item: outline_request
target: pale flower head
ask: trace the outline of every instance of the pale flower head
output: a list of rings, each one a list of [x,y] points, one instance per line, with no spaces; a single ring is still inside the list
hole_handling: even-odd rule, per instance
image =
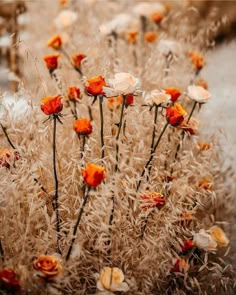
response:
[[[114,79],[108,79],[107,81],[108,87],[103,87],[103,91],[105,92],[107,96],[112,96],[121,95],[132,94],[138,89],[139,83],[139,79],[135,77],[129,73],[123,72],[119,73],[117,73],[114,75]]]
[[[229,243],[229,239],[226,237],[225,233],[220,227],[216,226],[213,226],[208,230],[211,236],[217,243],[218,247],[227,247]]]
[[[211,94],[207,90],[200,86],[193,85],[189,85],[191,86],[188,86],[188,95],[190,98],[191,99],[199,103],[205,103],[211,98]]]
[[[202,229],[198,232],[200,233],[195,233],[194,236],[193,240],[194,244],[197,248],[202,249],[206,251],[215,251],[217,247],[217,243],[213,237],[203,229]]]
[[[97,283],[97,289],[102,292],[99,294],[109,294],[109,290],[111,292],[121,291],[119,292],[125,292],[129,290],[129,286],[128,285],[124,280],[124,275],[121,269],[120,269],[116,267],[112,268],[108,267],[104,267],[101,271]]]
[[[177,41],[165,39],[161,39],[158,44],[157,47],[161,54],[165,55],[166,56],[171,53],[176,56],[181,55],[181,51],[182,49],[180,43],[177,42]]]
[[[167,94],[164,91],[154,90],[153,91],[145,93],[144,91],[143,95],[145,103],[150,104],[148,105],[152,105],[154,104],[158,105],[162,103],[166,103],[170,101],[171,97],[171,95]]]
[[[166,12],[166,8],[162,3],[158,2],[152,3],[142,2],[138,4],[137,4],[133,9],[134,14],[141,16],[150,17],[153,13],[157,13],[157,12],[161,14],[165,14]]]
[[[59,29],[65,29],[69,27],[75,23],[78,17],[78,14],[76,12],[69,10],[66,9],[66,10],[61,11],[57,17],[55,18],[54,22],[55,26]]]

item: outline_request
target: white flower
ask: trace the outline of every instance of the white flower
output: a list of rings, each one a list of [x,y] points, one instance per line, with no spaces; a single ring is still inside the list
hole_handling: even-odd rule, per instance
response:
[[[157,46],[159,51],[164,55],[166,56],[170,53],[174,54],[175,55],[180,55],[181,53],[181,44],[176,41],[165,39],[161,39],[158,44]]]
[[[193,100],[200,103],[205,103],[211,98],[211,94],[207,90],[200,86],[193,85],[189,85],[191,86],[188,86],[188,96]]]
[[[155,103],[157,105],[161,104],[162,103],[166,103],[170,101],[171,97],[171,95],[167,94],[164,91],[154,90],[153,91],[145,93],[144,91],[143,95],[145,103],[149,104],[151,105]]]
[[[227,247],[229,243],[229,239],[226,236],[224,232],[221,228],[217,226],[212,226],[214,227],[211,227],[208,231],[213,239],[217,242],[218,247]]]
[[[58,29],[65,29],[69,27],[74,24],[78,17],[78,14],[76,12],[69,10],[65,10],[61,11],[54,21],[55,25]]]
[[[166,8],[162,3],[158,2],[152,3],[142,2],[138,4],[133,8],[134,15],[135,14],[141,16],[150,17],[153,13],[157,12],[161,14],[165,14],[166,12]]]
[[[215,251],[217,247],[217,242],[212,238],[211,234],[207,233],[204,229],[201,229],[199,232],[194,234],[193,243],[194,241],[195,246],[206,251]]]
[[[112,96],[130,94],[134,93],[137,89],[139,85],[139,79],[134,77],[134,76],[129,73],[121,72],[122,73],[117,73],[114,75],[114,79],[109,79],[108,78],[107,83],[110,87],[103,87],[103,89],[107,96]]]
[[[102,292],[99,294],[114,294],[109,292],[109,291],[114,292],[118,291],[123,292],[125,292],[129,290],[129,286],[128,285],[124,280],[124,275],[121,269],[120,269],[116,267],[112,268],[109,267],[105,267],[101,270],[99,278],[97,282],[97,289]]]
[[[103,24],[99,28],[102,35],[108,35],[112,33],[113,32],[115,32],[119,34],[124,32],[130,27],[133,22],[133,19],[131,15],[130,14],[122,13],[123,14],[119,14],[114,18],[110,21]]]

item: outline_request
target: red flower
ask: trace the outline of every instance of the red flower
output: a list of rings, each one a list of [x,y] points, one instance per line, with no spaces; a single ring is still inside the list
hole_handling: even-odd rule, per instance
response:
[[[1,150],[0,151],[0,166],[3,167],[9,168],[11,163],[16,161],[20,159],[19,153],[17,151],[9,149],[3,149]]]
[[[156,23],[160,23],[162,20],[163,19],[163,15],[162,14],[158,12],[154,12],[151,16],[152,21]]]
[[[48,46],[53,48],[54,49],[58,50],[62,47],[62,43],[63,43],[61,38],[60,35],[56,35],[54,36],[49,40],[47,44]]]
[[[60,54],[55,54],[51,55],[44,56],[44,58],[43,58],[50,73],[52,73],[56,68],[57,70],[58,64],[58,59],[60,56]]]
[[[182,272],[182,273],[188,270],[189,269],[189,265],[187,261],[185,259],[179,258],[177,258],[175,263],[171,270],[173,272]]]
[[[105,79],[101,76],[97,76],[86,80],[86,84],[85,89],[88,94],[89,95],[94,96],[106,94],[103,91],[103,87],[106,86]]]
[[[182,93],[181,92],[178,88],[173,87],[169,87],[164,89],[167,95],[168,93],[171,97],[171,101],[174,102],[177,100]]]
[[[78,53],[76,54],[75,54],[71,56],[71,60],[73,65],[76,69],[81,67],[81,64],[82,60],[87,56],[82,53]]]
[[[88,135],[92,132],[92,128],[91,121],[89,119],[85,118],[83,118],[76,120],[74,123],[74,130],[80,135]]]
[[[170,124],[175,127],[180,125],[184,120],[184,116],[186,113],[186,112],[182,107],[180,104],[176,103],[173,104],[175,105],[171,107],[167,107],[166,112],[166,117],[169,123]]]
[[[86,169],[82,170],[82,175],[86,184],[89,186],[96,188],[105,178],[106,177],[105,172],[105,168],[101,166],[98,166],[94,164],[90,163],[89,162],[86,166]]]
[[[149,192],[146,194],[141,196],[142,202],[141,208],[144,210],[146,210],[152,208],[156,208],[160,209],[161,208],[165,205],[166,201],[166,199],[162,194],[155,192]]]
[[[68,96],[70,100],[74,101],[81,98],[81,93],[79,88],[75,86],[73,87],[69,87],[68,90]]]
[[[127,107],[132,104],[133,104],[134,98],[133,94],[128,94],[126,95],[125,104],[126,108]]]
[[[186,240],[181,248],[182,253],[183,252],[186,252],[190,250],[194,247],[194,242],[191,240]]]
[[[63,105],[61,101],[62,97],[61,95],[56,95],[58,96],[52,96],[46,97],[42,99],[41,100],[42,104],[41,105],[41,110],[47,115],[57,114],[61,112],[63,108]]]
[[[20,284],[18,280],[16,279],[16,275],[14,271],[11,269],[3,269],[0,273],[0,286],[2,286],[9,291],[13,292],[15,291],[19,291],[20,289]]]

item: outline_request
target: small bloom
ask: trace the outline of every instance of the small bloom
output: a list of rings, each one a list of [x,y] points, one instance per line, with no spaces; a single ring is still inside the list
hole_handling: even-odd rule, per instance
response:
[[[48,46],[53,48],[54,49],[59,50],[62,46],[62,37],[61,39],[60,35],[56,35],[54,36],[49,40],[47,44]]]
[[[161,208],[165,205],[166,201],[166,199],[161,193],[153,192],[147,192],[147,193],[141,196],[142,202],[141,208],[144,210],[146,210],[152,208],[156,208],[160,209]]]
[[[71,61],[74,67],[77,69],[81,67],[81,63],[82,61],[86,56],[86,55],[82,53],[78,53],[71,56]]]
[[[216,242],[218,247],[227,247],[229,243],[229,239],[226,236],[224,232],[221,228],[217,226],[214,226],[212,227],[208,230],[211,236]]]
[[[154,12],[153,14],[152,12],[151,19],[152,21],[158,24],[159,23],[161,22],[163,18],[163,14],[162,14],[158,12]]]
[[[181,245],[181,250],[183,253],[187,252],[193,248],[194,246],[194,242],[191,240],[186,240],[182,246]]]
[[[174,106],[170,107],[167,107],[166,112],[166,116],[168,123],[175,127],[180,125],[184,120],[184,116],[186,115],[186,112],[180,104],[176,102],[175,104],[174,102]]]
[[[202,55],[199,53],[195,51],[191,51],[189,54],[191,60],[193,65],[197,71],[201,70],[206,63]]]
[[[213,238],[211,235],[212,234],[207,233],[204,229],[202,229],[198,232],[200,233],[195,233],[194,236],[193,240],[194,244],[197,248],[202,249],[206,251],[215,251],[217,247],[217,243]]]
[[[61,101],[62,100],[62,96],[60,95],[56,95],[58,96],[52,96],[46,97],[42,99],[41,100],[41,110],[47,115],[57,114],[61,112],[63,108],[63,105]]]
[[[126,36],[128,43],[133,44],[135,44],[137,41],[138,32],[136,31],[128,31]]]
[[[77,120],[74,122],[74,130],[75,130],[77,134],[82,135],[89,135],[92,131],[92,125],[90,120],[86,118],[82,118]]]
[[[107,99],[107,105],[110,110],[113,111],[117,109],[121,106],[123,99],[123,97],[121,96],[117,96],[115,97],[111,97]]]
[[[188,86],[188,96],[193,100],[199,103],[205,103],[211,98],[211,94],[207,90],[200,86],[192,85],[190,86]]]
[[[179,258],[177,259],[176,260],[171,270],[173,272],[179,272],[184,273],[188,271],[190,266],[189,266],[188,262],[185,259]]]
[[[109,291],[114,292],[118,291],[121,292],[125,292],[129,290],[129,287],[127,283],[125,282],[124,281],[125,278],[123,273],[122,270],[116,267],[112,268],[108,267],[104,267],[101,271],[100,274],[99,279],[97,283],[97,287],[99,291]]]
[[[143,95],[144,99],[147,104],[154,105],[152,104],[160,105],[160,104],[169,102],[171,98],[171,96],[163,91],[155,90],[154,90],[150,92],[144,92]]]
[[[66,9],[62,11],[61,11],[58,15],[54,21],[55,25],[59,30],[66,29],[75,23],[78,17],[78,14],[76,12]]]
[[[146,42],[151,43],[155,41],[156,41],[158,36],[156,32],[153,32],[149,31],[151,32],[147,32],[144,34],[144,38]]]
[[[0,271],[0,286],[1,286],[6,290],[14,293],[10,293],[12,294],[16,294],[13,292],[16,292],[20,290],[20,284],[16,277],[16,273],[11,269],[2,269],[4,270]]]
[[[181,123],[180,127],[182,130],[187,132],[191,135],[196,135],[198,132],[198,124],[196,120],[192,119],[191,118],[187,124],[187,120],[186,119]]]
[[[101,166],[98,166],[94,164],[90,163],[89,162],[86,166],[86,169],[82,170],[82,175],[86,184],[89,186],[96,188],[105,178],[106,177],[105,172],[105,168]]]
[[[114,96],[123,94],[124,95],[128,94],[132,94],[137,90],[139,83],[139,79],[135,77],[129,73],[121,72],[122,73],[117,73],[114,75],[114,79],[108,79],[108,83],[109,87],[103,87],[103,89],[107,96]]]
[[[75,101],[81,98],[81,93],[79,88],[75,86],[73,87],[69,87],[68,90],[68,97],[71,101]]]
[[[58,258],[54,256],[49,256],[41,255],[43,256],[39,256],[33,263],[33,266],[36,271],[38,276],[47,280],[52,280],[59,276],[62,272],[62,266]]]
[[[5,148],[0,150],[0,167],[4,167],[9,168],[11,164],[20,159],[19,153],[16,151],[12,149],[7,149]]]
[[[86,80],[85,91],[86,89],[87,94],[92,96],[103,95],[105,94],[103,90],[103,87],[107,85],[106,84],[105,79],[101,76],[97,76]]]
[[[171,101],[174,102],[177,100],[182,93],[181,92],[178,88],[173,87],[169,87],[164,89],[165,93],[171,96]]]
[[[203,151],[209,150],[211,148],[211,144],[204,142],[198,142],[197,145],[200,150]]]
[[[198,184],[198,187],[203,189],[205,190],[212,191],[213,187],[213,183],[211,179],[209,177],[205,177],[201,179]]]
[[[44,56],[44,58],[43,58],[50,73],[51,73],[55,70],[57,69],[58,65],[58,59],[60,56],[60,54],[54,54],[50,55]]]

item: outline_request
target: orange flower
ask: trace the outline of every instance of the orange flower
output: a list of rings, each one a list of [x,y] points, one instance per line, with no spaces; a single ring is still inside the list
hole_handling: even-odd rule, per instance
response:
[[[208,90],[208,83],[205,81],[207,80],[205,80],[201,78],[202,79],[198,79],[196,83],[197,86],[200,86],[207,90]]]
[[[5,149],[0,150],[0,167],[4,167],[9,168],[11,163],[13,163],[18,160],[20,159],[19,153],[17,151],[5,148]]]
[[[189,55],[191,59],[192,63],[196,70],[198,70],[198,71],[202,69],[206,62],[205,61],[205,60],[201,54],[195,51],[191,51],[189,54]]]
[[[163,17],[163,15],[162,14],[158,12],[154,12],[151,16],[151,20],[156,23],[160,23],[162,21]]]
[[[73,87],[69,87],[68,90],[68,96],[71,101],[74,101],[81,98],[81,93],[79,88],[75,86]]]
[[[190,120],[187,125],[187,121],[186,119],[180,124],[180,128],[184,131],[189,132],[190,135],[196,135],[198,132],[198,126],[197,122],[193,119],[190,119]]]
[[[198,142],[197,144],[199,149],[202,151],[205,151],[210,149],[211,148],[211,144],[203,142]]]
[[[58,96],[52,96],[46,97],[41,99],[41,110],[47,115],[57,114],[61,112],[63,108],[63,105],[61,101],[62,97],[61,95],[56,95]]]
[[[133,44],[137,42],[137,38],[138,32],[136,31],[130,31],[128,32],[127,33],[127,39],[128,43]]]
[[[182,273],[187,271],[189,269],[189,265],[187,261],[186,260],[182,258],[178,258],[175,263],[171,270],[173,272],[182,272]]]
[[[74,130],[80,135],[87,135],[91,133],[92,132],[92,128],[91,121],[89,119],[85,118],[83,118],[76,120],[74,123]]]
[[[181,92],[178,88],[173,87],[169,87],[164,89],[166,93],[167,94],[171,96],[171,101],[174,102],[177,100],[182,93]]]
[[[43,256],[39,256],[33,263],[33,266],[36,271],[37,269],[37,274],[41,277],[47,280],[52,280],[58,276],[62,271],[62,266],[60,262],[56,257],[52,256],[47,256],[41,255]]]
[[[56,35],[54,36],[49,40],[47,44],[48,46],[53,48],[54,49],[59,50],[61,48],[62,44],[62,40],[60,36],[61,35]]]
[[[89,162],[86,166],[86,169],[82,170],[82,175],[86,184],[89,186],[96,188],[105,178],[106,177],[105,172],[105,168],[101,166],[98,166],[94,164],[90,163]]]
[[[160,209],[161,208],[165,205],[166,201],[166,199],[162,194],[155,192],[147,192],[147,194],[141,196],[141,197],[143,203],[141,207],[144,211],[145,210],[152,208],[156,208]]]
[[[166,112],[166,117],[169,123],[170,124],[175,127],[180,125],[184,120],[184,116],[186,115],[186,112],[180,104],[176,102],[175,104],[174,102],[174,106],[171,107],[167,107]]]
[[[68,2],[68,0],[60,0],[60,4],[61,6],[65,6]]]
[[[2,288],[1,289],[3,288],[10,292],[10,294],[16,294],[14,293],[20,290],[20,284],[18,280],[16,278],[16,273],[11,269],[3,269],[0,273],[0,284]]]
[[[51,54],[53,55],[48,55],[43,57],[43,58],[50,73],[52,73],[56,68],[57,70],[58,64],[58,59],[60,56],[60,54]]]
[[[205,177],[201,179],[198,184],[198,187],[203,189],[206,190],[212,191],[213,187],[213,185],[212,181],[209,177]]]
[[[73,65],[76,69],[81,67],[81,64],[82,60],[87,56],[82,53],[78,53],[76,54],[75,54],[71,56],[71,60]]]
[[[122,96],[118,96],[116,97],[111,97],[107,99],[107,105],[109,109],[113,111],[119,108],[122,103],[122,98],[123,100]]]
[[[106,86],[105,79],[101,76],[97,76],[86,80],[86,84],[85,89],[88,94],[89,95],[94,96],[106,94],[103,91],[103,87]]]
[[[153,32],[149,31],[151,32],[146,32],[144,36],[144,38],[146,41],[146,42],[150,43],[154,42],[157,38],[158,36],[156,32]]]

